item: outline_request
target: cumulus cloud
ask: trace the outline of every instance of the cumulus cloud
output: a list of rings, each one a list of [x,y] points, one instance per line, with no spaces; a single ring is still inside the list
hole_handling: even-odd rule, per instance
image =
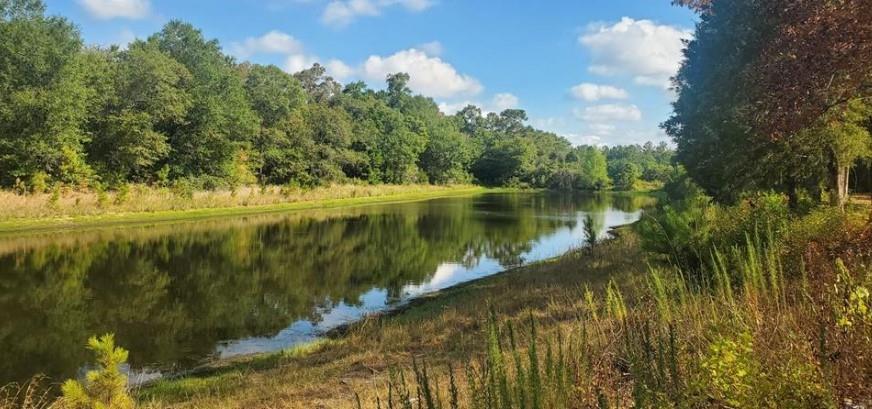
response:
[[[684,45],[683,41],[691,38],[692,34],[691,30],[668,25],[661,25],[649,20],[637,20],[625,17],[613,25],[600,25],[590,27],[587,32],[579,37],[579,42],[591,52],[592,64],[588,70],[594,74],[610,76],[615,75],[630,75],[636,84],[656,86],[668,89],[670,85],[670,78],[675,75],[679,68],[683,57],[682,52]]]
[[[99,19],[127,18],[128,19],[139,19],[147,17],[150,12],[150,0],[78,0],[79,4],[83,6],[91,15]]]
[[[599,105],[591,106],[576,110],[575,114],[578,118],[587,122],[601,124],[616,121],[638,121],[642,119],[642,115],[641,111],[637,106],[632,104],[628,105],[614,104],[605,104]]]
[[[283,67],[286,72],[291,73],[296,73],[304,70],[309,68],[316,63],[320,62],[316,57],[303,54],[295,54],[287,57],[285,63]]]
[[[420,50],[431,56],[437,57],[442,55],[444,48],[440,41],[433,41],[426,43],[422,44],[416,47],[415,48]]]
[[[514,95],[510,93],[500,93],[495,95],[490,105],[495,109],[496,112],[500,112],[507,109],[513,109],[518,107],[519,103],[519,98]]]
[[[483,88],[479,81],[470,76],[459,73],[453,66],[436,57],[429,56],[424,52],[413,48],[401,51],[386,57],[371,55],[363,64],[360,69],[360,74],[365,78],[371,81],[384,81],[387,75],[400,72],[408,73],[411,78],[408,86],[414,91],[433,98],[450,98],[467,95],[475,95],[481,92]]]
[[[412,12],[420,12],[430,8],[433,4],[433,0],[335,0],[328,3],[322,15],[321,19],[324,24],[336,27],[341,27],[346,26],[359,17],[370,17],[380,15],[385,8],[398,5]]]
[[[484,114],[491,113],[498,113],[508,109],[514,109],[519,107],[520,103],[520,99],[516,96],[510,93],[498,93],[489,101],[483,103],[478,101],[466,100],[454,102],[442,102],[438,104],[440,111],[447,115],[452,115],[470,105],[478,106],[482,110]]]
[[[630,96],[626,90],[612,86],[606,85],[601,85],[589,83],[582,83],[571,88],[570,92],[574,98],[590,102],[594,102],[604,99],[626,99]]]
[[[241,58],[247,58],[253,55],[260,54],[294,54],[301,53],[303,49],[302,43],[290,35],[279,31],[273,30],[259,37],[250,37],[241,42],[232,43],[230,49],[231,53]]]
[[[332,59],[324,64],[327,74],[340,81],[343,81],[355,75],[356,73],[356,69],[348,65],[342,61],[337,59]]]

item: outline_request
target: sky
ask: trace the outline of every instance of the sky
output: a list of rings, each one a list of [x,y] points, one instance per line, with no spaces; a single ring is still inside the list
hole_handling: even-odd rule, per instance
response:
[[[576,144],[612,145],[668,141],[659,126],[669,115],[674,94],[669,88],[669,79],[680,66],[683,41],[691,37],[696,18],[689,10],[670,5],[670,0],[165,0],[46,0],[49,14],[66,16],[78,26],[87,43],[105,46],[117,44],[123,47],[135,38],[144,39],[175,18],[199,27],[207,38],[219,40],[225,52],[241,60],[276,65],[292,73],[318,62],[327,67],[329,74],[344,83],[361,79],[374,88],[383,89],[386,75],[399,71],[410,73],[412,90],[435,99],[445,113],[452,113],[471,102],[489,113],[515,107],[526,110],[532,126],[562,135]]]

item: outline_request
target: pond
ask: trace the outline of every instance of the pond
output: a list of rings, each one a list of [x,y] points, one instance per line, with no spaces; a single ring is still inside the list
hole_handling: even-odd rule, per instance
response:
[[[447,198],[409,203],[228,218],[193,222],[0,237],[0,384],[28,379],[42,373],[55,382],[79,375],[91,356],[84,346],[90,335],[115,333],[118,344],[130,350],[131,373],[142,380],[164,373],[190,368],[207,361],[255,353],[281,350],[322,336],[324,332],[368,314],[394,308],[417,296],[518,266],[560,255],[584,243],[583,220],[590,213],[600,237],[612,227],[633,222],[653,199],[643,196],[558,194],[554,193],[503,193]]]

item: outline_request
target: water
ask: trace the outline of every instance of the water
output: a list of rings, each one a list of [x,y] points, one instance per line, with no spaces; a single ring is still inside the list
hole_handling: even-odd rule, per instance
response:
[[[131,372],[141,378],[189,368],[209,360],[280,350],[312,339],[337,326],[359,319],[365,314],[393,308],[414,297],[535,261],[557,256],[584,243],[583,219],[591,213],[601,236],[611,227],[637,221],[641,207],[652,200],[641,196],[536,194],[522,193],[439,199],[412,203],[231,218],[204,221],[0,238],[0,385],[45,373],[55,382],[78,374],[91,357],[83,345],[91,335],[115,332],[118,344],[130,350]]]

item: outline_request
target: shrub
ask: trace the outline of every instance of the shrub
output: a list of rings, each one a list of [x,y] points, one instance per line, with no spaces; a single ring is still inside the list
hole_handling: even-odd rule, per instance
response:
[[[32,193],[37,194],[45,193],[48,189],[48,185],[49,177],[45,172],[37,172],[31,176],[30,183]]]

